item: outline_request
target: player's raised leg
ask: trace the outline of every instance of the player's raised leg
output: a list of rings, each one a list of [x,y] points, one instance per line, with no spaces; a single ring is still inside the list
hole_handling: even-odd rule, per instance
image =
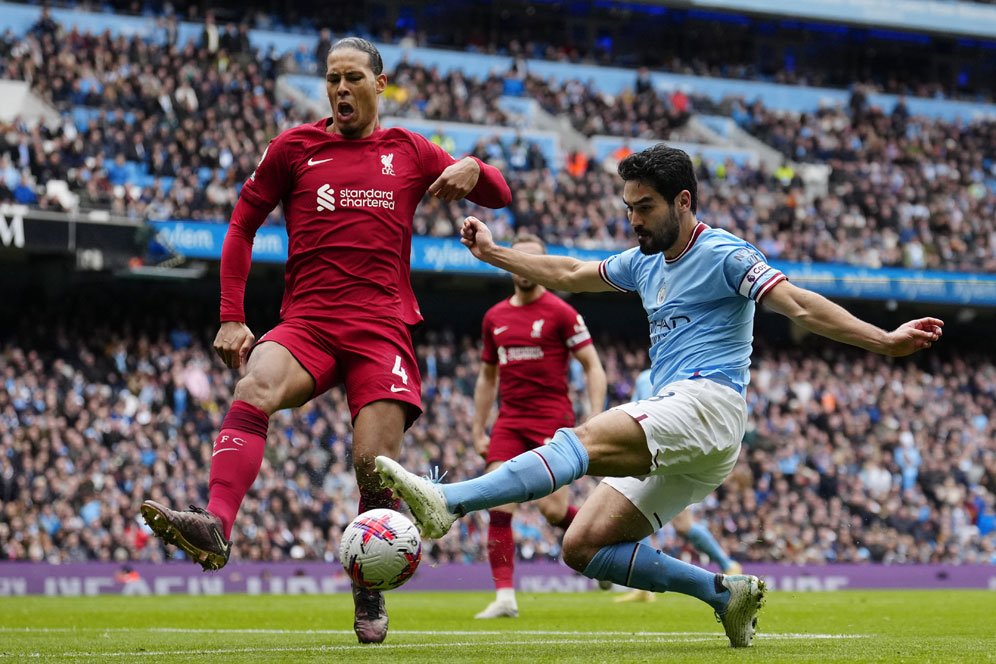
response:
[[[406,404],[395,401],[382,400],[372,402],[359,410],[354,423],[353,455],[355,471],[360,495],[359,513],[378,508],[399,509],[399,502],[381,484],[374,468],[374,459],[379,455],[387,455],[394,458],[399,456],[408,413]],[[352,590],[354,602],[354,629],[360,643],[382,643],[386,637],[389,623],[383,592],[354,586]]]
[[[490,473],[474,479],[445,485],[434,483],[407,471],[389,457],[377,457],[376,464],[383,483],[397,493],[409,506],[423,536],[437,539],[447,532],[455,519],[470,512],[510,503],[528,502],[548,495],[588,473],[606,476],[644,475],[651,468],[651,455],[646,445],[643,431],[633,418],[618,409],[599,414],[576,429],[559,429],[550,443],[517,456]]]
[[[194,506],[188,511],[174,510],[150,500],[143,502],[141,513],[153,532],[166,542],[177,546],[206,570],[218,570],[227,563],[231,549],[230,537],[234,521],[242,501],[258,474],[262,461],[270,415],[279,409],[297,406],[307,401],[314,392],[315,383],[311,376],[285,347],[277,343],[264,342],[258,345],[249,358],[247,373],[236,385],[234,400],[214,444],[210,471],[209,502],[206,510]]]

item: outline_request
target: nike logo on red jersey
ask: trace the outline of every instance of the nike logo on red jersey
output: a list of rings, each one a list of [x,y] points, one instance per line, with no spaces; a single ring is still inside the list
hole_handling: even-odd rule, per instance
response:
[[[509,326],[505,325],[507,326],[502,326],[494,328],[493,334],[495,335],[499,335],[501,334],[508,329]]]
[[[333,160],[333,158],[329,158],[320,160],[314,160],[313,158],[309,158],[308,162],[307,163],[308,166],[312,166],[327,162]]]
[[[390,387],[391,392],[394,393],[409,391],[410,391],[410,389],[405,387],[397,387],[396,385],[392,384]]]

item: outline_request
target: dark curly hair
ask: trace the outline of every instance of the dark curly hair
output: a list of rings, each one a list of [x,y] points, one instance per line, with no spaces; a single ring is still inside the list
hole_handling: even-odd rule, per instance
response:
[[[680,149],[669,147],[662,142],[642,151],[631,154],[622,160],[618,166],[618,173],[624,181],[640,181],[651,187],[663,196],[670,205],[682,190],[689,190],[691,197],[691,210],[694,215],[697,209],[697,181],[693,164],[688,154]]]
[[[335,42],[330,49],[329,52],[345,48],[354,49],[366,53],[369,58],[369,65],[375,76],[379,76],[383,71],[384,67],[382,58],[377,47],[369,41],[365,39],[357,37],[346,37]]]

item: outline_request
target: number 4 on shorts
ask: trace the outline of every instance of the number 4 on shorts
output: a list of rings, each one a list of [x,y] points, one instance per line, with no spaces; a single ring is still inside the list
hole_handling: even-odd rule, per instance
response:
[[[399,376],[404,384],[407,385],[408,381],[407,373],[401,364],[402,358],[398,355],[395,362],[394,366],[392,370],[392,374]]]

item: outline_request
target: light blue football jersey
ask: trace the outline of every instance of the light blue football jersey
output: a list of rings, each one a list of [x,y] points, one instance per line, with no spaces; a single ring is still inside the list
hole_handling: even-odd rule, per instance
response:
[[[768,265],[764,256],[749,243],[725,231],[699,223],[681,254],[673,260],[665,259],[664,254],[645,255],[636,247],[607,258],[599,266],[601,277],[619,291],[638,292],[648,317],[650,332],[651,379],[655,395],[670,382],[702,376],[732,383],[743,394],[748,383],[755,306],[775,285],[787,278],[780,271]]]
[[[655,394],[651,377],[651,370],[647,369],[640,372],[635,382],[632,401],[637,401],[647,399]]]

